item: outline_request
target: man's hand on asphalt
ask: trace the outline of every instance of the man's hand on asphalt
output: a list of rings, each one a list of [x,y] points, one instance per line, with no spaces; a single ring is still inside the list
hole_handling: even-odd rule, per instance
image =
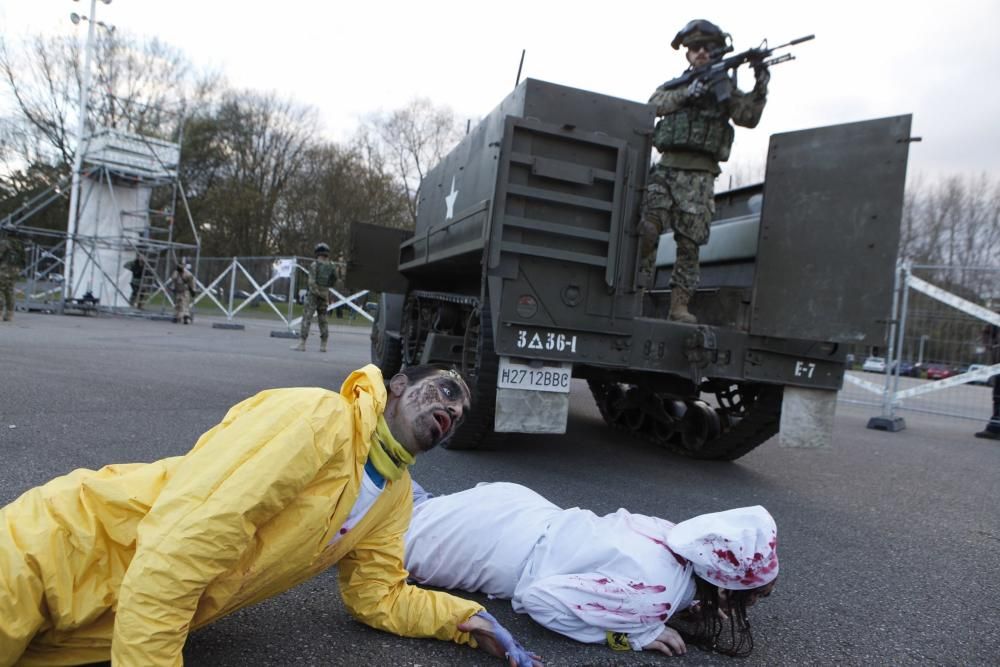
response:
[[[510,667],[543,667],[540,657],[524,649],[513,637],[492,615],[485,611],[481,611],[459,625],[457,629],[470,633],[475,639],[480,647],[495,656],[506,658]]]

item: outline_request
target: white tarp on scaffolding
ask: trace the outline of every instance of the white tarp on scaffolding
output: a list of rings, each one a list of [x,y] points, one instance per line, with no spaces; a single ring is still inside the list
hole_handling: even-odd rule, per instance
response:
[[[179,144],[112,129],[105,129],[91,136],[84,157],[84,164],[106,167],[116,172],[140,177],[157,178],[172,178],[176,176],[179,161],[180,149]]]
[[[77,240],[73,252],[73,284],[71,296],[80,299],[89,291],[100,300],[101,306],[127,307],[132,273],[123,266],[135,257],[134,245],[147,235],[149,223],[148,212],[152,187],[141,183],[133,184],[116,183],[112,186],[99,170],[94,177],[82,177],[80,183],[80,210],[77,229]]]

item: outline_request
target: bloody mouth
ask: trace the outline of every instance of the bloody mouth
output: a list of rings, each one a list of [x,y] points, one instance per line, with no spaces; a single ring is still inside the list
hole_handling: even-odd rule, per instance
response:
[[[434,411],[433,416],[440,432],[440,436],[446,435],[449,431],[451,427],[451,417],[444,411]]]

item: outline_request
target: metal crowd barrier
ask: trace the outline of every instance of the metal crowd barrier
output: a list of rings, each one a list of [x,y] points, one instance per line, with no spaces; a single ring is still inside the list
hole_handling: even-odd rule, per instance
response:
[[[855,359],[855,369],[848,371],[839,401],[877,407],[880,411],[868,426],[888,430],[899,430],[906,425],[898,413],[906,411],[979,421],[989,420],[992,410],[992,382],[1000,381],[1000,363],[994,363],[996,351],[990,349],[988,337],[989,327],[1000,326],[1000,314],[975,302],[972,298],[995,298],[996,285],[1000,285],[1000,269],[993,267],[960,267],[917,265],[901,262],[897,268],[896,289],[888,329],[884,376],[859,371],[864,356]]]
[[[198,293],[191,306],[209,301],[231,324],[244,309],[266,305],[291,333],[296,330],[303,318],[294,315],[294,303],[303,301],[300,297],[306,283],[310,259],[297,257],[234,257],[230,258],[201,258],[197,267],[193,267]],[[346,295],[332,286],[329,290],[331,297],[327,313],[346,307],[370,322],[374,319],[364,306],[369,290],[362,290]]]

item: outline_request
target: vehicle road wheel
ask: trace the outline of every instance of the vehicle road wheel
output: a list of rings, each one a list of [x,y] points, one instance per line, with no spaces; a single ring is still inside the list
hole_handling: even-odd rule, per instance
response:
[[[602,416],[610,426],[653,441],[674,453],[693,458],[707,460],[733,460],[744,455],[778,433],[783,387],[750,383],[718,383],[708,390],[716,395],[718,406],[714,408],[699,399],[646,391],[636,386],[591,379],[589,386]]]
[[[779,432],[783,386],[751,383],[722,383],[711,389],[716,396],[718,407],[714,409],[717,419],[709,423],[709,432],[701,446],[676,447],[674,440],[667,445],[670,450],[694,458],[709,460],[734,460],[748,453],[771,438]],[[707,404],[701,404],[706,408],[711,409]]]
[[[371,360],[380,370],[384,378],[389,379],[402,368],[402,354],[401,341],[397,338],[389,335],[387,331],[387,324],[386,299],[384,294],[375,313],[371,333]]]
[[[487,449],[500,445],[505,435],[494,432],[494,424],[499,358],[495,351],[488,305],[484,304],[472,311],[466,323],[463,350],[463,361],[461,371],[471,390],[473,407],[467,418],[454,437],[441,445],[447,450]]]

